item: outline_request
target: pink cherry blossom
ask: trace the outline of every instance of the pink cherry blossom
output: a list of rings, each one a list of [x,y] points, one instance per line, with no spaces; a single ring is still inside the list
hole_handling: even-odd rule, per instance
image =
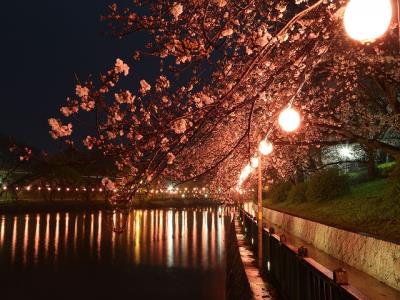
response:
[[[169,164],[169,165],[173,164],[173,163],[175,159],[175,155],[172,153],[170,151],[167,155],[167,164]]]
[[[63,137],[65,137],[71,135],[72,131],[72,124],[70,123],[66,125],[62,125],[61,122],[56,119],[52,118],[51,117],[48,121],[49,125],[50,125],[51,129],[50,133],[53,139],[57,139]]]
[[[128,65],[124,63],[120,58],[116,59],[115,67],[114,69],[116,74],[123,73],[126,77],[129,73],[129,69],[130,69]]]
[[[88,150],[92,150],[93,148],[95,139],[93,137],[87,136],[83,142],[83,143],[87,148]]]
[[[114,182],[107,177],[104,177],[102,180],[102,185],[109,191],[114,191],[116,188],[116,186]]]
[[[176,134],[181,134],[186,132],[187,128],[187,120],[185,119],[180,119],[176,121],[175,121],[172,127],[172,128]]]
[[[183,12],[183,5],[180,3],[175,2],[172,7],[171,12],[175,19],[175,20],[179,19],[179,17]]]
[[[83,99],[87,99],[89,94],[89,89],[86,87],[84,87],[80,85],[76,85],[76,87],[75,91],[77,96]]]
[[[148,84],[145,80],[141,80],[140,83],[140,91],[142,94],[146,94],[147,92],[151,90],[151,88],[150,84]]]

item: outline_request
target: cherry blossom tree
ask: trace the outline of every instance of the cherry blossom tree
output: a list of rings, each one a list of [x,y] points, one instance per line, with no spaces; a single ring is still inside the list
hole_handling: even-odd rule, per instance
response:
[[[0,198],[5,194],[11,194],[14,199],[17,199],[17,191],[15,188],[19,183],[24,183],[27,177],[29,177],[29,171],[32,165],[32,158],[33,154],[32,149],[25,145],[17,143],[13,138],[2,136],[0,136]]]
[[[394,22],[385,37],[370,44],[360,44],[348,38],[343,29],[343,12],[346,1],[306,0],[287,1],[241,0],[208,0],[164,1],[134,0],[130,6],[120,8],[114,3],[103,20],[109,23],[111,33],[118,38],[145,33],[149,40],[144,49],[132,49],[132,63],[119,59],[97,80],[91,79],[77,84],[74,97],[68,98],[66,106],[61,108],[61,113],[69,120],[49,119],[51,136],[69,141],[75,125],[70,120],[88,112],[95,116],[91,134],[82,143],[89,149],[96,148],[114,162],[120,174],[116,183],[106,180],[108,185],[117,187],[120,193],[110,201],[114,204],[127,205],[137,191],[164,176],[183,182],[206,177],[214,191],[230,191],[236,184],[240,171],[256,153],[259,139],[266,136],[275,146],[274,154],[268,157],[267,164],[278,176],[288,177],[315,164],[316,153],[324,146],[347,142],[357,142],[372,150],[380,149],[392,155],[400,154],[400,146],[382,138],[389,132],[400,132],[399,73],[399,50],[396,42],[398,38]],[[302,113],[302,127],[293,134],[284,133],[276,124],[277,114],[289,104]],[[161,68],[155,78],[136,78],[134,65],[145,62],[149,58],[156,58]],[[134,76],[138,86],[126,89],[119,83],[125,76]]]

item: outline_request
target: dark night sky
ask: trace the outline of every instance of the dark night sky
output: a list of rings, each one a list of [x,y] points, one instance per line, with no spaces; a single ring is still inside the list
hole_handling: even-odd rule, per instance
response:
[[[143,44],[138,38],[131,38],[123,40],[117,40],[103,34],[105,27],[100,21],[100,15],[107,12],[107,5],[114,1],[82,0],[17,0],[3,2],[0,11],[1,45],[2,61],[0,74],[1,81],[0,133],[15,136],[17,140],[39,148],[52,149],[55,145],[48,134],[49,127],[46,120],[50,117],[59,117],[58,109],[65,103],[65,97],[73,95],[75,83],[74,72],[83,80],[90,74],[95,75],[111,66],[117,57],[127,60],[138,43]]]

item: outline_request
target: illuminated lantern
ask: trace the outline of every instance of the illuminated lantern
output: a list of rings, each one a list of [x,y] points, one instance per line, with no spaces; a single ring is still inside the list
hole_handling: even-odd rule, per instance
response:
[[[287,132],[292,132],[296,130],[300,125],[300,117],[299,113],[295,110],[293,108],[289,107],[282,111],[279,116],[278,122],[282,129]]]
[[[251,166],[250,165],[246,165],[242,172],[243,177],[246,178],[251,174],[252,170]]]
[[[259,158],[257,157],[253,157],[251,160],[251,167],[255,169],[256,168],[258,167],[259,163]]]
[[[252,172],[252,168],[251,165],[246,165],[244,169],[242,171],[239,178],[239,182],[238,185],[241,186],[242,184],[248,177],[251,173]]]
[[[383,35],[387,30],[390,24],[392,17],[392,9],[391,0],[350,0],[346,8],[344,16],[344,26],[349,36],[353,39],[363,42],[368,42],[373,41]]]
[[[269,141],[263,140],[262,140],[259,145],[259,150],[262,155],[269,155],[273,150],[273,145]]]

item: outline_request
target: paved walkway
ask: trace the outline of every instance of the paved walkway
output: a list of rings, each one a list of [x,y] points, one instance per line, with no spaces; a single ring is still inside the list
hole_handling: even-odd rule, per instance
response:
[[[261,277],[258,269],[256,265],[256,261],[252,252],[246,242],[240,226],[236,218],[235,219],[235,229],[237,237],[239,249],[240,254],[247,277],[249,281],[251,290],[253,294],[253,299],[258,300],[269,300],[278,299],[277,296],[273,296],[276,294],[271,286]]]

